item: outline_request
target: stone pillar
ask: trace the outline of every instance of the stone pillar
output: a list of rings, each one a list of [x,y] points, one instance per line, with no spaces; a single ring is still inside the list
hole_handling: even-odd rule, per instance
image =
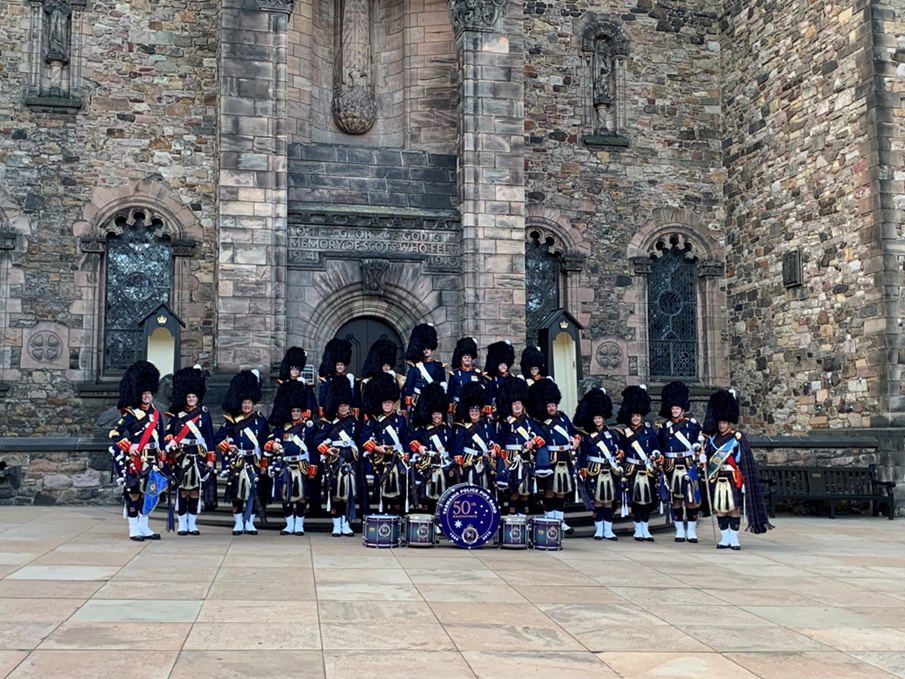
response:
[[[524,136],[523,33],[521,4],[498,0],[449,0],[449,10],[456,37],[458,66],[458,141],[457,198],[462,220],[463,248],[462,266],[465,292],[462,334],[475,337],[482,346],[499,339],[508,339],[520,344],[525,339],[525,282],[524,261],[525,245]]]
[[[287,208],[286,64],[288,19],[294,4],[288,0],[223,0],[222,11],[219,221],[217,367],[227,373],[243,367],[267,368],[281,356],[285,342],[285,265]]]

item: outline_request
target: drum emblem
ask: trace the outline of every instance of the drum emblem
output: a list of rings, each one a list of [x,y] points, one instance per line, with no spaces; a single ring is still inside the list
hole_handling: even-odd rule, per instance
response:
[[[548,539],[555,541],[558,537],[558,530],[555,526],[547,527],[547,535]]]
[[[461,537],[463,541],[470,545],[476,543],[480,536],[477,530],[473,526],[469,525],[465,529],[461,534]]]
[[[521,528],[516,525],[512,525],[510,529],[510,534],[511,538],[515,541],[519,541],[521,538]]]
[[[423,524],[418,526],[417,531],[417,536],[422,539],[426,539],[429,535],[430,529],[429,525]]]
[[[391,526],[388,524],[381,524],[378,529],[378,533],[379,537],[386,538],[391,535]]]

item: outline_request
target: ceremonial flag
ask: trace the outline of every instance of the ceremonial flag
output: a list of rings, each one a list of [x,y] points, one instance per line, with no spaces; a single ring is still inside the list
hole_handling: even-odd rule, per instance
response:
[[[152,469],[146,482],[145,487],[142,514],[148,515],[154,510],[158,503],[160,496],[168,488],[168,479],[156,469]]]

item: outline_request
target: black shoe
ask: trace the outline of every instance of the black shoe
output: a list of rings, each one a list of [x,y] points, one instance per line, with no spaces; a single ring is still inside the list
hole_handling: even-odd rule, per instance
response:
[[[730,546],[729,545],[717,544],[716,548],[720,550],[725,549],[729,549]]]
[[[200,535],[200,531],[196,530],[193,530],[189,532],[189,534],[194,536],[198,536]]]
[[[564,531],[564,534],[567,535],[573,535],[575,532],[574,528],[570,527]]]
[[[284,529],[280,531],[280,535],[289,535],[293,534],[292,531],[286,530],[288,529]]]
[[[689,538],[688,537],[687,542],[694,544],[696,544],[698,543],[698,539],[696,538]]]
[[[160,534],[152,533],[151,535],[143,536],[148,540],[160,540],[161,538]]]
[[[179,536],[184,536],[188,535],[188,532],[186,531],[181,530],[177,532],[178,537]]]
[[[249,535],[258,535],[258,531],[256,530],[246,530],[245,533]]]
[[[636,536],[635,538],[634,536],[634,540],[638,542],[642,542],[645,541],[645,538]]]
[[[731,544],[730,549],[734,551],[739,551],[741,550],[741,546],[739,545],[732,545]]]
[[[294,534],[298,536],[304,536],[304,531],[296,531]]]
[[[681,543],[686,541],[686,538],[680,537],[675,537],[674,539],[676,543]]]
[[[612,536],[614,537],[604,537],[605,540],[612,541],[618,541],[618,537],[616,536]]]
[[[142,542],[146,539],[142,536],[130,536],[130,540],[138,542]]]
[[[341,533],[332,533],[332,537],[338,538],[336,537],[342,537]]]
[[[646,542],[655,542],[655,539],[652,537],[645,537],[644,540]]]
[[[243,530],[233,530],[232,533],[233,536],[238,536],[243,534]]]
[[[602,536],[596,536],[595,534],[594,539],[597,540],[602,540],[605,538]]]

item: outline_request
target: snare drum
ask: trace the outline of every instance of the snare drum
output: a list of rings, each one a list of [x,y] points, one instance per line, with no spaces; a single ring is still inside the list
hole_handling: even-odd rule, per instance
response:
[[[543,518],[538,517],[531,519],[531,528],[532,546],[534,550],[551,551],[558,551],[562,549],[562,533],[561,520],[557,519]]]
[[[371,548],[395,548],[400,546],[400,517],[394,515],[380,514],[366,516],[364,521],[365,525],[363,540],[364,546]]]
[[[528,526],[526,517],[510,516],[503,516],[501,519],[500,531],[501,535],[499,543],[500,548],[509,549],[527,549],[528,545]]]
[[[406,521],[405,528],[405,539],[407,547],[434,547],[435,543],[435,519],[434,515],[426,514],[410,514],[405,517]]]

